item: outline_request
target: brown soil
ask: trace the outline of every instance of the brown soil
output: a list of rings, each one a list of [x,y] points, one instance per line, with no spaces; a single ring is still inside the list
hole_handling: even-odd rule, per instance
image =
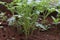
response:
[[[32,35],[29,36],[28,40],[60,40],[60,30],[59,29],[57,30],[55,27],[47,30],[47,31],[39,31],[39,30],[36,30],[32,33]],[[23,34],[19,34],[15,30],[12,30],[10,27],[7,26],[4,26],[5,27],[0,29],[0,40],[25,40],[25,36]],[[56,30],[56,31],[55,30]],[[57,31],[57,32],[56,32]]]

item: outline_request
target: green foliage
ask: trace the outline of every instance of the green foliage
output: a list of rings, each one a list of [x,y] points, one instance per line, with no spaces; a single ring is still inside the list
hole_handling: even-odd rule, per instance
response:
[[[32,30],[34,28],[34,25],[38,17],[38,14],[36,13],[36,10],[35,10],[32,12],[32,7],[30,7],[28,5],[25,4],[25,5],[23,5],[22,7],[21,6],[16,7],[16,11],[18,13],[18,15],[20,15],[21,17],[19,17],[18,22],[20,25],[23,25],[24,31],[26,35],[29,35],[31,29]],[[25,6],[25,5],[27,5]],[[21,8],[20,7],[21,7]],[[32,13],[31,12],[32,12]]]
[[[5,21],[6,21],[7,17],[3,15],[6,13],[1,12],[0,15],[0,20]]]
[[[18,16],[18,21],[17,19],[14,23],[19,26],[20,25],[22,25],[24,32],[26,36],[27,39],[27,37],[30,33],[31,31],[29,30],[32,30],[33,31],[35,27],[35,22],[37,21],[39,13],[38,15],[37,11],[35,7],[33,11],[33,7],[35,6],[32,6],[28,5],[26,1],[28,0],[21,1],[23,0],[12,0],[14,1],[10,3],[6,3],[5,5],[14,15],[14,12],[16,12]],[[22,1],[21,3],[19,2]],[[20,4],[21,4],[21,5],[20,6]]]
[[[60,20],[59,18],[55,18],[52,16],[51,16],[53,20],[54,24],[58,24],[58,23]]]
[[[55,6],[54,8],[50,3],[51,3],[51,0],[42,0],[39,2],[37,4],[35,0],[31,0],[33,1],[29,4],[28,3],[27,4],[28,0],[13,0],[11,3],[1,2],[0,3],[1,4],[5,5],[7,8],[8,9],[13,13],[13,17],[17,18],[16,17],[19,19],[17,21],[16,19],[14,23],[19,26],[20,25],[22,25],[24,32],[26,36],[27,37],[30,33],[31,31],[30,30],[34,31],[33,30],[35,27],[35,23],[37,20],[40,13],[40,12],[43,13],[43,22],[47,22],[45,20],[50,14],[52,12],[57,10]],[[44,26],[45,25],[39,24],[40,27],[44,29],[45,29]],[[56,21],[54,17],[52,17],[55,23],[57,23],[58,19]],[[18,13],[17,14],[17,16],[14,15],[14,12]],[[46,11],[47,9],[48,11],[49,12]],[[45,26],[46,28],[48,27],[46,26]],[[44,13],[44,11],[45,11],[45,12]],[[37,23],[37,25],[38,25],[38,24]]]
[[[51,3],[50,5],[51,1],[52,0],[41,0],[41,1],[37,6],[37,10],[38,10],[43,14],[42,19],[42,23],[45,24],[46,22],[46,18],[54,11],[56,11],[56,7],[52,7]]]

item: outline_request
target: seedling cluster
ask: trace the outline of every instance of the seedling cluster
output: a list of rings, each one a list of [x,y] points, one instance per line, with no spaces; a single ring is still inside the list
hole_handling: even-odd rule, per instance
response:
[[[27,0],[13,0],[11,3],[1,2],[0,3],[1,4],[7,7],[7,9],[11,11],[13,15],[12,17],[8,18],[6,17],[6,18],[2,15],[5,14],[5,13],[0,14],[1,16],[0,17],[3,17],[2,21],[3,20],[5,20],[10,23],[7,24],[10,26],[14,25],[12,26],[16,26],[17,30],[19,27],[21,29],[23,33],[25,33],[27,39],[27,35],[28,37],[31,33],[32,31],[33,33],[33,29],[34,30],[38,27],[39,28],[43,28],[41,29],[47,30],[49,28],[48,25],[45,24],[47,23],[46,19],[53,11],[57,11],[58,12],[57,15],[60,15],[60,10],[59,12],[60,9],[56,8],[59,7],[60,7],[59,5],[56,4],[58,4],[58,0],[54,1],[48,0],[37,0],[39,1],[35,0],[29,0],[31,1]],[[57,24],[60,20],[60,18],[56,17],[58,18],[56,18],[52,16],[50,17],[54,20],[52,21]],[[39,22],[36,21],[40,18],[42,20]],[[7,20],[5,19],[7,18]],[[16,13],[16,14],[15,15],[15,13]],[[1,23],[0,22],[0,24],[1,24]]]

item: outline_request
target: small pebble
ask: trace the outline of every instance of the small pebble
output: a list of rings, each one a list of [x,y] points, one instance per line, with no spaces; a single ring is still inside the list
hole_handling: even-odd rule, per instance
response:
[[[14,40],[15,38],[14,37],[10,38]]]
[[[6,39],[9,40],[11,39]]]
[[[49,36],[48,34],[47,36]]]
[[[47,40],[49,39],[44,39]]]

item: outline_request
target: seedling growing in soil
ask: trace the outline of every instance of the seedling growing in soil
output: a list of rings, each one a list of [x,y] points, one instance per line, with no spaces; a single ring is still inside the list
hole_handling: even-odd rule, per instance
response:
[[[3,28],[2,23],[2,21],[6,21],[6,16],[3,15],[6,13],[1,12],[0,15],[0,28]]]
[[[17,20],[17,23],[23,26],[24,32],[26,36],[26,39],[28,37],[31,32],[32,32],[35,27],[35,22],[36,22],[38,18],[38,13],[37,15],[35,7],[33,11],[33,6],[30,6],[25,3],[24,2],[22,6],[20,5],[16,7],[16,11],[18,14],[18,15],[22,16],[18,18],[20,19]]]
[[[55,7],[52,7],[50,3],[52,3],[50,1],[52,0],[41,0],[41,1],[37,7],[37,9],[41,12],[42,16],[42,22],[45,23],[46,23],[46,19],[51,13],[51,12],[55,11]],[[41,15],[40,14],[40,16],[41,16]]]
[[[51,16],[53,20],[54,23],[52,24],[55,24],[56,30],[55,30],[57,34],[58,31],[57,30],[58,26],[57,26],[60,22],[59,23],[60,19],[58,18],[54,18],[56,17]]]
[[[41,0],[41,2],[37,3],[36,4],[35,0],[32,1],[31,4],[27,4],[28,0],[13,0],[13,2],[9,3],[2,4],[5,5],[13,14],[13,18],[15,16],[14,13],[14,12],[18,13],[15,15],[17,15],[14,20],[15,20],[13,25],[17,25],[17,27],[18,29],[22,24],[22,28],[24,29],[22,29],[26,36],[26,39],[28,37],[30,33],[34,30],[35,26],[35,22],[36,22],[40,13],[40,12],[44,15],[42,17],[42,21],[43,23],[38,25],[40,26],[40,27],[45,29],[43,25],[42,24],[44,24],[45,26],[46,20],[46,19],[50,14],[52,11],[55,11],[55,7],[53,8],[51,7],[49,3],[50,3],[50,0]],[[1,3],[2,3],[2,2],[1,1]],[[40,14],[40,16],[41,16],[41,15]],[[16,19],[17,19],[17,20],[16,21]],[[46,27],[47,29],[47,26]],[[32,31],[31,32],[31,30],[32,30]],[[19,27],[18,27],[18,26],[19,26]]]
[[[26,38],[28,37],[30,33],[35,29],[35,23],[37,20],[39,15],[39,13],[38,14],[36,8],[35,8],[33,3],[30,5],[27,4],[27,0],[24,0],[23,2],[22,0],[13,0],[13,2],[10,3],[6,3],[6,5],[5,5],[13,13],[13,16],[16,16],[14,15],[14,12],[16,12],[18,16],[15,17],[15,19],[16,19],[16,17],[19,19],[15,20],[14,25],[17,25],[17,28],[19,28],[18,26],[22,25],[22,27],[23,29],[22,29],[26,36]],[[22,1],[22,2],[21,1]],[[21,2],[21,3],[20,3]]]
[[[37,10],[41,11],[40,12],[40,16],[42,19],[40,24],[38,22],[37,26],[39,24],[39,27],[44,28],[42,29],[46,30],[50,27],[46,27],[46,25],[48,21],[46,19],[52,12],[56,10],[56,7],[52,7],[51,3],[50,5],[51,1],[52,0],[41,0],[41,1],[37,6]],[[44,27],[44,25],[45,25],[45,26]],[[47,24],[47,26],[48,26],[48,25]]]

